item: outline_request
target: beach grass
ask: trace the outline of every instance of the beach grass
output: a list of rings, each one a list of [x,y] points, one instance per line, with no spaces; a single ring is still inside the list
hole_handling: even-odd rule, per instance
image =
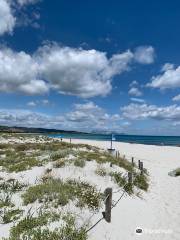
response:
[[[78,182],[74,180],[69,180],[65,182],[59,179],[53,179],[51,178],[47,181],[42,183],[28,188],[24,194],[23,195],[24,204],[26,205],[34,202],[37,200],[41,203],[52,203],[52,205],[57,206],[63,206],[67,205],[70,200],[77,200],[77,204],[76,205],[80,207],[87,207],[91,209],[99,209],[101,202],[101,193],[97,191],[95,187],[85,182]]]

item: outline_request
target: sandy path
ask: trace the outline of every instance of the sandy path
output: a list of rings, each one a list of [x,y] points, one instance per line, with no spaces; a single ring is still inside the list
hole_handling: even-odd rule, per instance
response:
[[[122,199],[116,208],[113,209],[112,216],[112,223],[109,224],[103,221],[94,228],[90,233],[90,240],[102,240],[106,239],[111,240],[129,240],[133,239],[154,240],[180,240],[180,177],[172,177],[168,176],[168,172],[180,166],[180,148],[178,147],[155,146],[136,144],[122,143],[114,142],[114,148],[120,151],[120,153],[130,156],[134,156],[136,161],[140,158],[144,160],[144,166],[148,169],[151,179],[149,192],[143,194],[143,200],[136,198],[127,197]],[[104,148],[109,147],[109,143],[105,141],[79,140],[72,139],[74,143],[86,143]],[[139,227],[143,229],[143,234],[136,234],[135,229]],[[118,199],[119,195],[114,197],[114,199]]]

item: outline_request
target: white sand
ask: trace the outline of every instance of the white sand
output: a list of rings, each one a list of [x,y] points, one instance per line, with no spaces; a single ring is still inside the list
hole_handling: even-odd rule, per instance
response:
[[[123,198],[112,212],[112,223],[107,223],[103,220],[90,232],[89,239],[92,240],[132,240],[136,239],[151,240],[180,240],[180,177],[172,177],[168,176],[168,172],[176,168],[180,167],[180,147],[157,146],[125,143],[114,142],[113,147],[117,150],[119,150],[122,155],[124,154],[129,157],[134,156],[136,163],[140,158],[144,163],[144,167],[148,169],[151,178],[149,192],[143,194],[143,200],[138,198]],[[105,149],[109,147],[109,143],[105,141],[98,141],[73,139],[72,143],[85,143],[97,146]],[[135,232],[136,228],[142,228],[143,232],[142,234],[136,234]],[[120,195],[114,194],[113,199],[117,199]]]
[[[148,171],[150,175],[150,187],[148,192],[142,195],[143,199],[136,197],[125,196],[112,211],[112,223],[106,223],[104,219],[96,227],[89,232],[89,240],[134,240],[138,239],[149,240],[180,240],[180,177],[170,177],[167,173],[179,167],[180,167],[180,147],[152,146],[137,144],[122,143],[114,142],[113,147],[117,150],[119,150],[121,155],[125,155],[129,160],[133,156],[137,164],[138,159],[143,160],[144,166]],[[87,164],[83,169],[72,166],[67,166],[61,169],[53,169],[52,173],[54,177],[69,178],[80,178],[98,186],[102,191],[107,187],[112,187],[115,192],[117,187],[108,176],[104,178],[98,176],[94,173],[97,163],[93,161]],[[0,171],[0,176],[6,178],[15,178],[26,183],[33,184],[42,176],[46,168],[52,167],[50,162],[47,166],[39,167],[35,167],[31,170],[19,173],[13,173],[9,174]],[[80,211],[72,205],[67,205],[67,209],[71,210],[81,217],[80,227],[92,214],[87,210]],[[103,141],[81,140],[73,139],[72,143],[85,143],[107,149],[109,146],[109,142]],[[8,237],[10,227],[12,227],[13,223],[4,225],[0,223],[0,240],[3,237]],[[92,225],[102,216],[101,212],[94,215],[90,220]],[[113,194],[113,200],[117,200],[121,196],[122,192]],[[142,228],[143,232],[142,234],[136,234],[135,231],[138,228]],[[31,139],[26,141],[34,142],[35,140]],[[30,207],[23,207],[26,211]],[[15,143],[20,140],[14,139]],[[23,203],[19,202],[20,206]],[[19,201],[19,198],[15,199]]]

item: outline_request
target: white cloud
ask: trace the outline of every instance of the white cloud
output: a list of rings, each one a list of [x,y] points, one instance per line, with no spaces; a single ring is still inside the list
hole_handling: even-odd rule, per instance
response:
[[[155,105],[140,104],[136,104],[132,103],[131,104],[123,107],[121,109],[123,117],[134,120],[152,119],[159,120],[171,120],[175,121],[180,120],[180,106],[174,105],[172,105],[164,107],[159,107]]]
[[[130,98],[131,101],[140,103],[144,103],[146,101],[144,99],[136,98]]]
[[[5,33],[12,33],[13,29],[15,25],[16,19],[13,15],[12,10],[10,4],[11,3],[7,0],[0,0],[0,35],[3,35]]]
[[[152,77],[152,82],[147,84],[147,86],[154,88],[167,89],[179,88],[180,86],[180,66],[176,68],[172,66],[167,68],[167,65],[164,69],[164,72],[158,76]]]
[[[0,91],[5,92],[21,92],[27,94],[43,94],[47,92],[48,91],[48,87],[44,80],[38,79],[39,67],[37,62],[35,62],[33,58],[29,55],[24,52],[19,52],[17,53],[7,48],[4,48],[0,50]]]
[[[168,63],[167,63],[163,65],[161,71],[164,72],[168,70],[172,70],[174,68],[174,64]]]
[[[41,127],[63,129],[74,130],[85,131],[89,132],[94,130],[105,131],[109,130],[109,131],[113,130],[122,131],[122,128],[119,123],[121,119],[119,114],[115,114],[111,115],[107,114],[106,111],[92,102],[89,102],[81,104],[75,104],[70,112],[63,114],[59,116],[52,116],[45,114],[40,113],[26,110],[14,110],[0,109],[0,125],[19,126],[37,127]],[[32,106],[39,104],[41,102],[33,101],[28,104]]]
[[[132,87],[129,91],[128,94],[132,96],[137,96],[135,97],[142,96],[143,95],[141,91],[136,87]]]
[[[34,107],[38,105],[47,106],[52,105],[48,99],[43,99],[41,100],[37,100],[28,102],[27,105],[27,106]]]
[[[137,47],[135,52],[134,55],[134,59],[138,62],[142,64],[150,64],[154,62],[155,56],[155,51],[153,47],[151,46],[139,46],[141,47]]]
[[[49,105],[50,103],[48,99],[44,99],[41,101],[43,105]]]
[[[180,101],[180,94],[179,94],[171,99],[174,101]]]
[[[47,115],[30,111],[26,110],[12,110],[0,109],[0,124],[3,125],[13,126],[38,127],[49,127],[54,125],[52,117],[51,117]]]
[[[61,47],[57,45],[52,45],[50,46],[45,46],[40,49],[36,55],[38,60],[36,61],[40,62],[40,70],[42,74],[43,78],[47,79],[51,85],[51,87],[60,92],[66,94],[74,95],[87,98],[97,96],[99,95],[104,96],[110,92],[112,88],[111,82],[113,77],[129,69],[129,65],[131,61],[133,56],[131,52],[129,51],[119,54],[114,55],[109,59],[107,58],[106,53],[93,50],[89,50],[77,49],[66,47]]]
[[[19,19],[18,19],[14,16],[17,15],[20,17],[20,15],[24,16],[23,19],[27,22],[22,24],[27,26],[28,22],[31,26],[36,27],[38,26],[38,23],[33,21],[33,20],[26,16],[26,14],[22,11],[22,7],[28,5],[37,3],[40,0],[0,0],[0,36],[1,36],[6,33],[12,34],[15,27],[15,26],[20,25],[19,23]],[[33,15],[34,19],[37,17],[37,12],[36,15]]]
[[[131,82],[129,86],[132,87],[139,85],[137,84],[139,83],[135,80]]]
[[[36,102],[32,101],[31,101],[26,104],[30,107],[35,107],[37,105]]]
[[[21,6],[32,4],[34,4],[40,1],[41,0],[17,0],[18,4]]]
[[[0,48],[0,91],[7,92],[21,92],[25,94],[43,94],[52,89],[63,94],[78,96],[84,98],[88,98],[98,96],[105,96],[111,92],[112,88],[112,82],[114,77],[130,70],[130,67],[134,57],[133,53],[129,50],[119,54],[114,54],[112,57],[108,58],[105,52],[101,52],[96,50],[85,50],[78,48],[62,47],[55,43],[53,44],[47,44],[40,48],[33,54],[31,55],[24,52],[16,52],[6,48]],[[141,96],[142,94],[138,88],[132,87],[129,92],[130,95],[137,96]]]

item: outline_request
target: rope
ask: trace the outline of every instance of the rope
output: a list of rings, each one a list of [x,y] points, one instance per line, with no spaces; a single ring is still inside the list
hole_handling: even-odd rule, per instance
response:
[[[103,217],[101,218],[93,225],[87,230],[86,229],[86,233],[87,233],[91,230],[97,225],[105,218]],[[126,192],[125,190],[124,190],[120,197],[111,208],[112,209],[117,205],[122,198]],[[109,196],[109,193],[108,196],[105,198],[104,203],[106,201]],[[122,187],[124,188],[128,183],[127,183]],[[116,191],[118,192],[122,190],[121,188],[120,190]],[[93,215],[90,217],[91,218]]]
[[[101,218],[92,226],[87,230],[86,231],[85,233],[87,233],[91,230],[105,218],[103,217]]]

